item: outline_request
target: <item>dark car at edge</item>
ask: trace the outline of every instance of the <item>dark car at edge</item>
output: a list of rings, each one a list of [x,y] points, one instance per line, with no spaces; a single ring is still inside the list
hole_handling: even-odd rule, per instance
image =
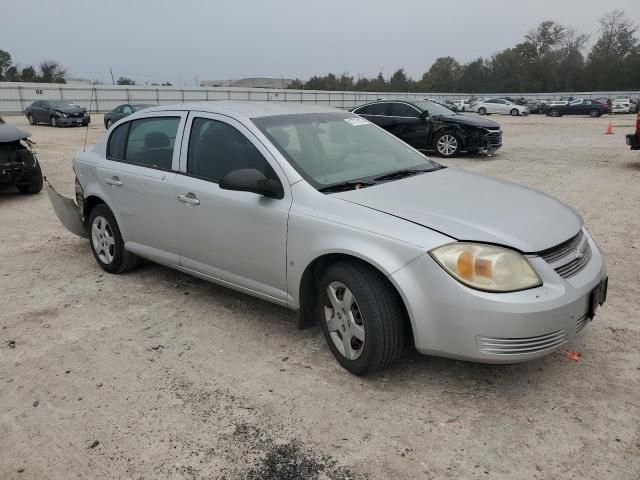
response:
[[[37,158],[32,148],[33,144],[29,139],[31,133],[8,124],[7,125],[0,116],[0,185],[13,184],[22,194],[34,194],[40,192],[43,187],[43,178],[41,168]]]
[[[104,116],[104,124],[106,129],[109,129],[113,123],[115,123],[121,119],[126,117],[145,108],[150,107],[154,105],[148,104],[123,104],[116,107],[112,110],[108,112]]]
[[[605,114],[611,113],[611,108],[606,104],[597,100],[583,99],[578,99],[567,102],[569,103],[562,105],[550,105],[546,112],[546,116],[558,117],[564,115],[588,115],[595,118]]]
[[[370,103],[353,108],[352,112],[383,128],[418,150],[436,152],[443,157],[452,157],[462,152],[491,154],[502,146],[502,132],[499,124],[490,120],[473,116],[458,114],[434,102],[428,101],[414,101],[384,100]]]
[[[40,123],[46,123],[53,127],[72,126],[87,126],[90,122],[90,116],[86,109],[69,101],[61,100],[39,100],[34,102],[25,109],[25,114],[28,120],[31,125],[36,125]]]

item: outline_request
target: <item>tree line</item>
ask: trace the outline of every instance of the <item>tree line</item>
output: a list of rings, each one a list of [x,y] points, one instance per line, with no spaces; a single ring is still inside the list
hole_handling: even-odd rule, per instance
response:
[[[348,73],[313,76],[307,81],[296,80],[288,87],[298,89],[391,92],[482,92],[486,93],[579,91],[640,90],[640,40],[637,35],[638,27],[621,10],[615,10],[601,17],[598,36],[589,48],[591,36],[554,21],[545,21],[525,34],[524,41],[497,53],[488,58],[479,58],[464,64],[451,56],[439,57],[418,81],[410,78],[402,68],[398,69],[387,80],[381,72],[374,78],[360,77],[356,79]]]
[[[66,83],[65,79],[66,71],[58,62],[51,60],[41,62],[37,68],[31,65],[22,68],[13,63],[10,53],[0,49],[0,81],[25,82],[56,83]]]

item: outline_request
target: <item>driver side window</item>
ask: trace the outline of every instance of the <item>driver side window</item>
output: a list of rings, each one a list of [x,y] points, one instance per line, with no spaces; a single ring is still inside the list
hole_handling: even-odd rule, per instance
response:
[[[253,168],[263,173],[266,178],[273,179],[278,178],[271,166],[250,140],[234,127],[221,121],[203,118],[195,118],[192,124],[188,148],[187,161],[187,174],[217,183],[229,172],[241,169]]]

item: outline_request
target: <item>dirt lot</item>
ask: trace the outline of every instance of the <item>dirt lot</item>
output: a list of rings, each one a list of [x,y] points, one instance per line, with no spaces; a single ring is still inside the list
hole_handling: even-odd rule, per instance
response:
[[[571,348],[583,354],[578,362],[554,352],[543,360],[512,366],[489,366],[421,356],[410,350],[392,370],[370,378],[357,378],[337,367],[318,329],[297,331],[293,312],[152,264],[117,277],[103,273],[94,261],[88,243],[67,232],[56,220],[45,193],[28,198],[4,189],[0,199],[0,479],[9,479],[379,479],[640,479],[640,156],[625,147],[623,134],[631,131],[632,116],[613,117],[615,135],[603,135],[610,118],[493,117],[504,126],[505,147],[492,158],[469,156],[443,163],[521,183],[546,192],[577,208],[607,257],[610,277],[608,302]],[[72,154],[82,146],[86,130],[30,127],[45,174],[65,195],[73,192]],[[89,145],[104,133],[101,116],[95,115],[88,136]],[[23,117],[4,117],[6,121],[25,127]]]

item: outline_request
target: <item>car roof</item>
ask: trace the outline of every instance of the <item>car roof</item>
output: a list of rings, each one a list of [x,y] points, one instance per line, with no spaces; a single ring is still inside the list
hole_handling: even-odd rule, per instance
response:
[[[251,118],[256,118],[272,116],[296,114],[340,112],[341,113],[347,113],[345,111],[323,105],[307,104],[279,101],[236,101],[223,100],[219,101],[199,102],[179,104],[158,106],[145,109],[145,113],[182,110],[206,112],[212,113],[227,114],[233,116],[239,114]]]

